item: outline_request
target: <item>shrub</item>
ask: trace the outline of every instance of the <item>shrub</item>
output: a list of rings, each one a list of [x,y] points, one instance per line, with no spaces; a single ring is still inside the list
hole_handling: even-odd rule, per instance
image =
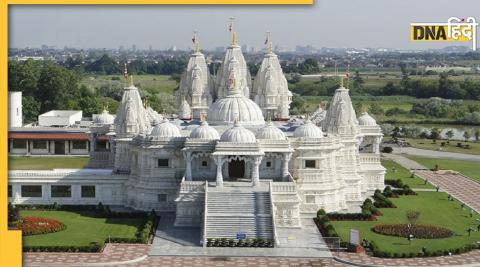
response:
[[[385,153],[392,153],[393,152],[393,148],[389,146],[385,146],[387,147],[383,147],[382,152]]]

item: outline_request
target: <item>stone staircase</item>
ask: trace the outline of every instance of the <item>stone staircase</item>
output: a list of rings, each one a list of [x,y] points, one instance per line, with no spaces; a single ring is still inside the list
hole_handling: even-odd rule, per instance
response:
[[[207,194],[205,226],[205,234],[206,238],[231,238],[236,239],[238,233],[245,233],[247,238],[262,238],[273,239],[273,228],[270,193],[268,187],[254,187],[242,185],[235,183],[230,183],[221,188],[215,187],[208,188]]]

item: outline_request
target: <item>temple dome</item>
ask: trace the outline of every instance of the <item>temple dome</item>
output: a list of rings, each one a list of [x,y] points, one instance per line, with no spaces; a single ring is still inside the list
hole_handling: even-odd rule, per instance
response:
[[[286,138],[285,134],[281,131],[278,127],[274,126],[272,122],[269,122],[266,126],[259,129],[256,135],[256,138],[259,139],[278,140],[285,140]]]
[[[257,104],[253,101],[240,94],[236,94],[234,95],[230,95],[224,98],[218,100],[209,108],[208,115],[208,121],[212,124],[227,124],[237,120],[239,124],[246,125],[262,125],[265,123],[263,115],[261,110]]]
[[[256,143],[256,138],[253,132],[241,126],[237,123],[235,123],[234,127],[233,127],[229,129],[223,133],[220,139],[223,142],[247,143]]]
[[[201,125],[192,130],[191,135],[190,133],[190,138],[202,139],[211,140],[216,140],[220,139],[219,133],[212,127],[208,125],[209,124],[205,121],[201,123]]]
[[[180,137],[182,136],[179,128],[175,125],[171,123],[166,119],[161,123],[154,126],[150,134],[150,136],[157,137]]]
[[[307,120],[305,124],[300,126],[294,130],[294,137],[299,138],[321,138],[323,137],[323,133],[321,129],[314,124],[309,120]]]
[[[95,117],[94,123],[99,124],[113,124],[115,119],[113,115],[109,114],[109,113],[105,108],[102,113]]]
[[[364,126],[377,126],[376,120],[372,117],[366,112],[363,112],[361,116],[358,119],[359,125]]]

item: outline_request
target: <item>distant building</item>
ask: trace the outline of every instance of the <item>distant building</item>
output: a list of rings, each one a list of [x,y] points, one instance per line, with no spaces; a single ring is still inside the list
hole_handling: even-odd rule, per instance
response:
[[[14,127],[22,127],[23,123],[22,102],[22,92],[9,92],[9,128]]]

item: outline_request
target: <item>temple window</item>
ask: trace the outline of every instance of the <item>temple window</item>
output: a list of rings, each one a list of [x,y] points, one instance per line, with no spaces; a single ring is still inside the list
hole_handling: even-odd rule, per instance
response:
[[[42,186],[40,185],[22,185],[21,188],[21,196],[24,197],[42,197]]]
[[[19,140],[13,140],[12,145],[14,149],[26,149],[27,145],[27,144],[26,140],[21,140],[21,139]]]
[[[71,197],[71,186],[69,185],[52,185],[51,188],[51,197]]]
[[[271,161],[267,161],[265,164],[266,168],[271,168],[272,166],[272,162]]]
[[[305,160],[305,168],[316,168],[316,161],[314,160]]]
[[[306,203],[309,204],[314,204],[315,202],[315,196],[313,195],[306,195]]]
[[[85,186],[81,186],[81,197],[84,198],[95,198],[95,186],[93,185],[83,185]]]
[[[169,166],[169,159],[157,159],[157,167],[160,168],[168,168]]]
[[[205,160],[201,162],[201,167],[208,167],[208,162]]]

